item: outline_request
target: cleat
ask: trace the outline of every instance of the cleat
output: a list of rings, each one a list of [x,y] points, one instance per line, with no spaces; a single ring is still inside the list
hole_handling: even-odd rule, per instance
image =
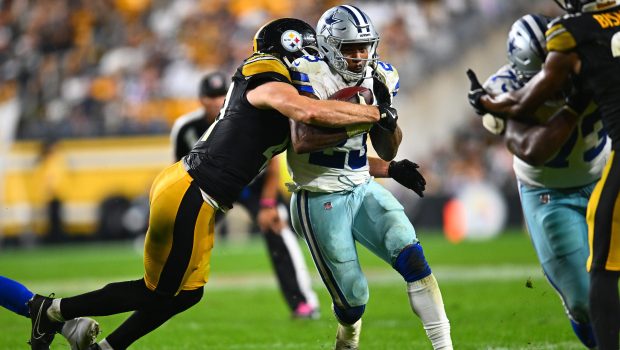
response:
[[[56,332],[60,331],[63,323],[51,321],[47,316],[47,310],[52,302],[53,293],[48,297],[46,297],[36,294],[28,302],[29,314],[32,324],[31,336],[29,342],[32,350],[48,350]]]
[[[37,341],[30,340],[27,342],[30,346],[31,350],[50,350],[50,347],[48,343],[45,343]]]
[[[71,347],[71,350],[88,350],[90,345],[94,344],[99,333],[99,325],[94,319],[83,317],[80,317],[66,321],[63,326],[61,333],[69,343]]]
[[[320,315],[319,311],[308,304],[304,302],[300,302],[297,307],[293,313],[292,317],[295,319],[319,319]]]
[[[337,333],[335,346],[334,350],[359,350],[359,341],[361,330],[362,320],[360,319],[352,325],[343,325],[339,323]]]

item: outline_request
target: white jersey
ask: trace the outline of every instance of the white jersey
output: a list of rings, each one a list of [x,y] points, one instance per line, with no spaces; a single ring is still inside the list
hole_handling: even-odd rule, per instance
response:
[[[530,186],[549,188],[567,188],[583,186],[599,180],[610,151],[610,145],[597,109],[589,108],[580,118],[581,118],[574,132],[560,149],[556,155],[543,166],[532,166],[514,155],[513,168],[519,181]],[[501,68],[485,82],[484,87],[487,91],[496,94],[515,90],[522,87],[518,80],[515,72],[508,64]],[[538,118],[550,118],[563,104],[563,100],[547,102],[536,113]]]
[[[302,154],[295,153],[291,146],[287,152],[287,163],[294,182],[293,190],[298,189],[303,189],[313,192],[336,192],[350,189],[366,182],[370,179],[367,156],[367,132],[350,138],[338,145],[321,151]],[[305,56],[294,61],[290,70],[293,83],[300,91],[313,94],[320,99],[326,99],[337,91],[349,86],[355,85],[346,81],[322,59],[312,56]],[[398,74],[395,68],[389,64],[379,61],[374,75],[387,86],[392,99],[397,93],[399,86]],[[366,75],[369,79],[364,79],[361,86],[373,89],[372,69],[367,66]]]

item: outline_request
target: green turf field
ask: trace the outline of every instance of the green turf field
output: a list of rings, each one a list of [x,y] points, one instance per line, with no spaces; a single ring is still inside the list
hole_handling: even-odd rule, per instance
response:
[[[508,233],[492,241],[450,244],[439,235],[418,232],[428,258],[440,284],[451,323],[455,349],[556,349],[561,350],[582,349],[574,336],[557,296],[544,279],[526,234],[518,232]],[[320,293],[322,316],[320,320],[292,320],[275,283],[262,240],[239,243],[217,242],[212,259],[212,274],[203,299],[198,305],[173,319],[135,344],[134,349],[164,350],[199,349],[253,349],[260,350],[283,349],[332,349],[336,324],[330,310],[329,298],[316,274],[315,289]],[[29,250],[8,249],[0,250],[0,274],[20,281],[36,292],[43,294],[55,292],[57,296],[66,296],[100,287],[109,282],[142,277],[141,252],[130,243],[98,243],[37,248]],[[398,349],[431,349],[418,320],[410,311],[404,285],[398,274],[379,260],[360,249],[363,267],[369,280],[371,296],[364,317],[361,347],[365,350]],[[27,349],[30,321],[5,310],[0,310],[0,349]],[[126,315],[98,318],[105,337]],[[68,345],[58,336],[52,349],[68,349]],[[525,287],[529,279],[533,288]]]

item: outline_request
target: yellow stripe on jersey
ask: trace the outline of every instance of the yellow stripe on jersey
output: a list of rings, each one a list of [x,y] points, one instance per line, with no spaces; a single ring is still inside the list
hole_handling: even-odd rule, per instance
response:
[[[244,65],[242,69],[242,74],[245,76],[251,76],[262,73],[274,72],[285,76],[290,83],[291,78],[288,70],[284,64],[278,59],[273,56],[264,54],[258,54],[249,58]]]
[[[612,169],[612,165],[620,159],[616,159],[616,152],[612,151],[609,159],[605,167],[601,178],[594,188],[588,203],[586,217],[588,225],[588,241],[590,253],[586,265],[588,272],[595,266],[599,268],[604,268],[609,271],[620,271],[620,196],[616,197],[613,203],[606,202],[600,203],[601,196],[605,188],[605,184],[610,181],[615,181],[617,178],[615,174],[610,174]],[[610,218],[607,214],[602,214],[596,218],[599,205],[613,205],[613,210]],[[594,237],[595,230],[601,230],[596,225],[605,225],[610,223],[609,227],[612,232],[604,232],[609,236]],[[600,261],[603,256],[605,261]]]
[[[214,225],[215,209],[204,201],[200,191],[184,168],[183,163],[179,161],[162,171],[157,177],[153,183],[150,194],[150,214],[149,227],[145,236],[144,255],[145,282],[148,289],[168,295],[175,295],[182,290],[193,290],[201,287],[207,282],[210,269],[210,261],[211,253],[214,243]]]
[[[566,51],[574,49],[577,46],[576,41],[571,33],[561,24],[556,24],[547,30],[546,34],[547,42],[547,49],[549,52],[554,51]]]

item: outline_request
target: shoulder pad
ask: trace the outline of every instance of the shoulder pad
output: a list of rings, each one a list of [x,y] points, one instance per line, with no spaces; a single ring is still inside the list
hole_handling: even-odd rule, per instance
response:
[[[326,64],[320,57],[314,56],[303,56],[294,60],[289,69],[292,71],[302,72],[308,74],[314,74],[319,72],[323,69],[322,66]]]
[[[290,74],[293,84],[299,91],[309,93],[317,96],[318,97],[327,97],[325,96],[319,96],[320,94],[314,88],[320,86],[324,76],[332,74],[326,62],[319,57],[315,56],[304,56],[294,60],[289,68]]]
[[[576,41],[572,34],[570,33],[562,23],[565,18],[564,17],[556,22],[554,21],[552,25],[550,25],[545,35],[547,39],[546,47],[548,52],[555,51],[566,51],[574,49],[576,46]]]
[[[523,85],[519,80],[515,71],[508,65],[504,65],[494,74],[487,79],[483,85],[484,89],[490,93],[494,94],[498,94],[516,90],[520,89]]]
[[[289,83],[291,78],[288,70],[282,61],[271,55],[265,54],[254,54],[244,62],[242,69],[242,74],[247,77],[251,77],[256,75],[268,73],[274,73],[278,75],[284,76]]]
[[[570,14],[566,14],[561,16],[553,18],[547,25],[547,29],[548,29],[554,26],[559,23],[568,16],[570,16]]]
[[[380,61],[377,61],[377,65],[375,70],[375,74],[378,79],[387,86],[390,93],[392,97],[396,96],[399,90],[399,75],[397,69],[392,65],[388,63]]]

